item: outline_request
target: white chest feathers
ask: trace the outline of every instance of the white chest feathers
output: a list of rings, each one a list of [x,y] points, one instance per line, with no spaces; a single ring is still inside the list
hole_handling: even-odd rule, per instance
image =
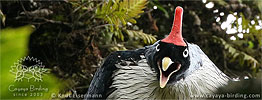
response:
[[[126,66],[122,66],[118,64],[116,66],[120,69],[116,71],[115,71],[113,75],[112,74],[113,80],[113,82],[111,86],[112,87],[116,88],[116,90],[108,96],[108,99],[193,99],[192,96],[194,96],[214,93],[219,87],[224,85],[227,84],[228,79],[223,76],[220,70],[215,67],[213,68],[207,68],[204,66],[199,68],[183,79],[180,80],[173,84],[169,84],[164,88],[160,88],[159,83],[157,79],[157,74],[152,68],[148,66],[146,59],[141,59],[137,64],[139,65],[130,65],[131,62],[126,61],[127,65]],[[205,65],[208,66],[214,66],[212,65]],[[204,61],[203,64],[207,64]]]

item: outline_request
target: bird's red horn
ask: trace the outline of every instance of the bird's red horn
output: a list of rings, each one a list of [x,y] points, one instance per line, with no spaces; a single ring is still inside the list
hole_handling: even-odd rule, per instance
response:
[[[172,43],[179,46],[186,46],[186,44],[183,39],[182,34],[182,22],[183,12],[183,8],[179,6],[177,7],[176,7],[174,20],[171,32],[170,33],[167,37],[160,41],[168,43]]]

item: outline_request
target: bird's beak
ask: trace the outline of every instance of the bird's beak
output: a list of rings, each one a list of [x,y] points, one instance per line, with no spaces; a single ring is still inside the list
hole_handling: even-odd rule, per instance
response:
[[[174,62],[168,57],[164,57],[162,60],[162,70],[165,71],[169,68],[168,67]]]
[[[162,70],[165,71],[166,71],[173,62],[172,61],[169,57],[164,57],[162,60]],[[160,68],[160,87],[163,88],[165,87],[169,79],[169,77],[164,76]]]
[[[170,73],[167,71],[170,66],[174,63],[169,57],[164,57],[162,60],[162,66],[161,66],[163,68],[160,68],[160,67],[159,65],[160,74],[160,87],[163,88],[165,87],[171,75],[179,70],[181,66],[182,65],[178,64],[177,69],[174,70]]]

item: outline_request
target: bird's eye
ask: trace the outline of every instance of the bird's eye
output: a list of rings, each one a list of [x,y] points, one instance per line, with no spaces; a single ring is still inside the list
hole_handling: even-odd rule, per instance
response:
[[[183,53],[184,58],[189,56],[188,55],[188,53],[189,55],[188,50],[189,49],[185,49]]]
[[[160,50],[159,43],[156,47],[156,51],[158,52]]]

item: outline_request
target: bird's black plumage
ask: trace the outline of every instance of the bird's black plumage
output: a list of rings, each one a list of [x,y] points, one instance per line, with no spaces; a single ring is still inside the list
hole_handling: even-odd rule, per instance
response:
[[[93,79],[89,87],[88,94],[87,92],[86,98],[89,99],[104,99],[109,95],[107,95],[110,90],[114,90],[109,88],[109,86],[112,84],[111,79],[112,73],[118,68],[114,65],[117,64],[121,64],[125,63],[121,61],[130,61],[135,63],[136,62],[141,59],[140,55],[144,55],[145,48],[143,48],[141,49],[126,51],[119,51],[112,53],[107,57],[102,66],[98,70],[95,74]]]

